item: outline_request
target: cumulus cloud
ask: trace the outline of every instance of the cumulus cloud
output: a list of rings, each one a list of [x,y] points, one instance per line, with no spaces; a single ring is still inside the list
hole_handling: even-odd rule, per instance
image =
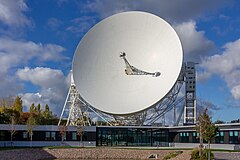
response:
[[[44,68],[38,67],[34,69],[26,68],[17,70],[15,74],[16,68],[28,65],[30,62],[34,62],[43,63],[50,61],[51,62],[55,61],[56,62],[67,59],[62,54],[65,50],[63,47],[55,44],[38,44],[34,42],[30,41],[25,41],[15,40],[8,38],[4,38],[0,37],[0,89],[0,97],[14,96],[20,93],[24,93],[24,82],[30,82],[34,85],[39,86],[40,90],[39,93],[31,93],[19,94],[22,96],[25,106],[29,107],[31,103],[40,103],[44,105],[46,104],[52,105],[53,109],[56,109],[56,111],[59,111],[56,106],[57,104],[61,104],[62,100],[66,93],[65,92],[66,88],[65,77],[61,70],[53,70],[49,68]]]
[[[6,25],[11,26],[18,27],[27,26],[31,25],[31,21],[26,17],[24,13],[27,11],[28,11],[28,7],[24,0],[1,0],[0,3],[0,21]]]
[[[17,92],[22,91],[23,89],[23,85],[19,83],[16,83],[16,77],[14,75],[3,73],[0,72],[0,97],[3,98],[1,97],[15,96]]]
[[[174,26],[181,40],[183,47],[184,52],[185,60],[186,61],[190,60],[196,62],[200,62],[201,58],[202,58],[210,54],[212,54],[215,49],[215,47],[214,42],[211,41],[206,38],[204,31],[197,31],[197,29],[196,22],[191,20],[192,21],[184,22]]]
[[[26,67],[23,69],[19,69],[16,73],[17,77],[21,80],[23,81],[30,82],[35,85],[40,87],[40,91],[36,93],[27,93],[21,94],[23,102],[24,105],[28,107],[33,103],[37,104],[39,103],[42,105],[48,104],[54,112],[54,113],[59,114],[59,113],[63,106],[64,100],[65,100],[68,88],[68,76],[65,77],[62,71],[60,70],[48,68],[41,67],[31,68]]]
[[[58,70],[49,68],[37,67],[33,69],[26,67],[23,69],[19,69],[16,73],[17,76],[22,80],[26,81],[30,81],[30,82],[43,88],[50,88],[53,86],[58,86],[63,83],[65,78],[64,75],[61,70]]]
[[[203,74],[214,75],[219,75],[226,83],[231,92],[232,96],[236,99],[240,100],[240,56],[239,52],[240,48],[240,39],[237,40],[233,42],[226,43],[223,47],[223,52],[206,58],[205,59],[200,66],[204,69]]]
[[[214,10],[231,2],[231,1],[225,2],[227,1],[221,0],[211,0],[213,1],[204,0],[200,1],[184,0],[173,1],[165,0],[158,1],[154,0],[133,0],[129,1],[115,0],[114,1],[110,0],[95,0],[95,1],[86,5],[86,10],[90,10],[94,12],[96,12],[100,14],[102,18],[112,15],[112,14],[130,10],[136,10],[147,11],[156,14],[173,22],[179,22],[188,21],[191,19],[202,16],[203,11],[210,11]]]
[[[15,40],[8,38],[4,38],[0,37],[0,72],[6,72],[9,68],[14,67],[15,67],[21,64],[25,64],[31,60],[36,59],[41,62],[48,61],[57,61],[61,60],[65,58],[62,54],[65,50],[63,47],[55,44],[45,44],[37,43],[30,41],[25,41]]]

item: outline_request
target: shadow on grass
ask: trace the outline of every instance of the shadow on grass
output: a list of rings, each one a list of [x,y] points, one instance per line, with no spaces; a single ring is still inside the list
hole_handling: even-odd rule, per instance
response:
[[[32,160],[52,160],[57,158],[47,152],[45,149],[41,148],[8,148],[1,148],[0,153],[0,159],[9,160],[15,159]]]

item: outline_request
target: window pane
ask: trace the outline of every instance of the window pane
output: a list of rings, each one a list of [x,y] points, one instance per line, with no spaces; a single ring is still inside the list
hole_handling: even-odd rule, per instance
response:
[[[55,140],[56,136],[56,132],[52,132],[51,135],[51,139],[54,140]]]
[[[77,140],[77,136],[76,132],[72,132],[72,140]]]
[[[28,133],[27,132],[23,132],[23,138],[26,139],[28,135]]]
[[[234,136],[238,136],[238,131],[234,131]]]
[[[50,132],[45,132],[45,140],[50,140]]]
[[[233,131],[230,131],[229,134],[231,136],[233,136]]]
[[[224,132],[220,132],[220,136],[224,136]]]

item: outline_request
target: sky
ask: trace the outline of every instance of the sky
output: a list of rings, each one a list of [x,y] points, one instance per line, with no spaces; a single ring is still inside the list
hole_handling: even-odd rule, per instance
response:
[[[22,97],[24,108],[26,111],[32,103],[45,105],[48,104],[56,115],[60,115],[70,83],[69,76],[73,56],[78,43],[90,28],[103,19],[116,13],[133,10],[144,11],[158,15],[164,19],[173,26],[180,38],[183,46],[184,54],[184,61],[193,61],[197,63],[197,98],[203,101],[213,104],[211,111],[213,120],[218,120],[229,121],[240,118],[240,22],[240,1],[234,0],[200,0],[202,1],[191,0],[103,0],[0,0],[0,97],[14,96],[18,95]]]

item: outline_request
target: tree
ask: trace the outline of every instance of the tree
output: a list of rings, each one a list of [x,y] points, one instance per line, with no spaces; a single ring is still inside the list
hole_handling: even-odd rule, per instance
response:
[[[30,108],[30,115],[27,121],[27,132],[29,133],[31,142],[31,148],[32,146],[32,142],[33,132],[33,128],[37,125],[36,116],[36,108],[34,104],[35,103],[33,103]]]
[[[32,143],[33,131],[33,129],[36,125],[36,120],[33,114],[30,113],[30,116],[27,121],[27,132],[29,133],[31,142]],[[32,144],[31,145],[32,148]]]
[[[20,120],[21,124],[27,124],[27,121],[30,116],[30,113],[28,112],[23,112],[20,117]]]
[[[30,111],[28,112],[36,114],[37,112],[37,110],[34,103],[32,103],[30,107]]]
[[[49,106],[48,105],[47,103],[45,106],[45,108],[42,114],[44,121],[43,123],[46,124],[51,124],[52,119],[54,118],[51,111],[50,110]]]
[[[198,126],[197,124],[196,129],[200,136],[200,157],[203,155],[201,155],[202,153],[202,141],[201,139],[203,139],[207,141],[208,143],[208,159],[210,160],[210,146],[211,142],[215,137],[217,133],[218,128],[213,124],[210,117],[207,113],[207,109],[205,109],[203,113],[199,115],[198,120]]]
[[[11,139],[11,144],[13,140],[13,136],[16,132],[16,129],[17,119],[16,119],[18,112],[14,112],[13,110],[11,117],[10,115],[11,124],[10,122],[11,128],[10,127]]]
[[[11,138],[11,143],[12,145],[13,137],[13,136],[16,132],[16,124],[17,124],[19,120],[20,114],[19,112],[10,108],[8,108],[5,110],[5,114],[7,117],[7,121],[9,125],[9,130]]]
[[[6,110],[7,109],[5,105],[2,105],[0,108],[0,113],[4,114]]]
[[[8,121],[7,117],[5,116],[6,115],[0,112],[0,124],[5,124],[6,122],[7,121]]]
[[[61,125],[58,127],[61,138],[62,143],[63,145],[64,138],[68,129],[66,125]]]
[[[225,124],[225,122],[221,120],[218,120],[213,123],[215,124]]]
[[[0,99],[0,107],[5,106],[6,108],[10,107],[14,105],[14,98],[10,96],[9,97],[5,97]]]
[[[17,96],[14,101],[13,109],[15,110],[21,114],[23,109],[21,97]]]
[[[5,124],[9,122],[9,118],[11,118],[7,115],[6,114],[7,109],[4,104],[0,109],[0,122],[1,124]]]
[[[41,106],[42,105],[38,104],[36,109],[38,114],[41,114]]]
[[[84,134],[84,127],[82,126],[77,126],[76,128],[77,134],[80,138],[80,143],[81,145],[79,146],[83,147],[83,143],[82,138]]]

